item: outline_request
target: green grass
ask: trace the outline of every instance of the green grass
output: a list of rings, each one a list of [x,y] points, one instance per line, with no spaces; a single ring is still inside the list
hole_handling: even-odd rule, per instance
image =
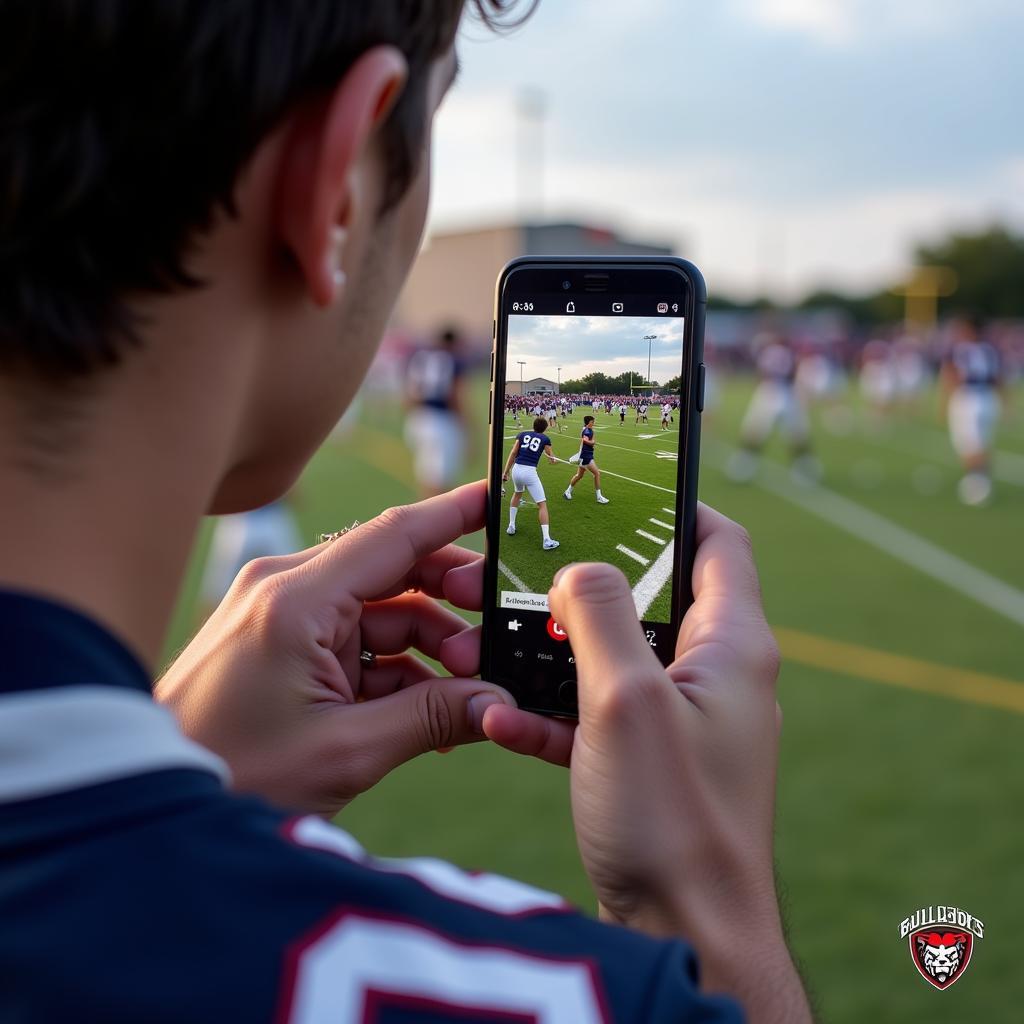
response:
[[[678,423],[663,432],[658,422],[637,425],[632,410],[622,425],[618,413],[608,415],[602,410],[595,414],[595,462],[601,470],[602,493],[610,504],[597,504],[593,476],[588,470],[576,486],[571,501],[562,495],[578,467],[560,462],[552,466],[543,456],[537,469],[546,492],[552,538],[560,541],[559,549],[543,551],[536,506],[525,493],[518,513],[516,536],[501,535],[501,562],[531,593],[546,593],[553,573],[560,567],[575,561],[602,560],[620,567],[634,588],[665,548],[653,536],[669,542],[674,509]],[[554,456],[564,461],[578,450],[584,416],[591,412],[587,407],[560,421],[564,434],[548,428]],[[644,617],[651,621],[671,621],[671,580],[664,582]],[[519,430],[510,415],[505,420],[503,460],[508,456]],[[502,503],[502,527],[508,524],[508,510],[514,491],[510,477]],[[498,593],[516,585],[503,573],[498,580]],[[619,550],[625,546],[633,556]]]
[[[871,682],[853,662],[825,671],[786,660],[778,687],[784,711],[777,824],[778,868],[791,941],[824,1020],[843,1024],[873,1020],[903,1024],[1019,1020],[1024,997],[1016,937],[1024,901],[1024,715]],[[732,484],[714,455],[702,460],[700,497],[747,525],[753,538],[769,617],[773,625],[955,667],[985,671],[1024,684],[1022,627],[951,588],[759,487]],[[345,811],[339,820],[375,852],[391,855],[428,854],[526,879],[589,907],[593,901],[575,851],[565,773],[480,744],[407,764]],[[826,467],[825,485],[1017,588],[1024,588],[1024,486],[1001,483],[990,508],[964,508],[955,499],[957,471],[930,395],[919,408],[876,426],[853,401],[853,432],[842,436],[823,429],[823,411],[815,412],[817,449]],[[305,475],[298,514],[306,534],[337,527],[413,496],[409,460],[400,443],[397,425],[382,427],[363,423],[347,441],[325,447]],[[950,991],[936,992],[920,980],[898,935],[899,920],[919,906],[939,903],[960,905],[987,922],[967,973]],[[740,379],[726,382],[704,428],[710,442],[733,443],[752,384]],[[610,477],[605,488],[613,504],[600,508],[584,500],[586,480],[571,510],[555,505],[556,484],[552,483],[552,534],[570,545],[569,513],[601,513],[634,507]],[[1002,451],[1024,453],[1024,421],[1012,408],[997,443]],[[598,419],[599,462],[612,469],[614,433],[634,430]],[[173,641],[184,639],[197,572],[193,567]],[[485,434],[485,380],[478,385],[480,437]],[[563,477],[565,466],[542,468],[545,483]],[[483,475],[483,444],[466,477]],[[522,538],[532,542],[535,526],[521,513]],[[783,448],[776,440],[767,455],[783,461]]]

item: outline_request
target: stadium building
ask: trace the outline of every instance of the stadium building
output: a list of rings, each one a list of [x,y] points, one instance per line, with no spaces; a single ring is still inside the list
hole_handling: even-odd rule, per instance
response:
[[[557,394],[561,391],[558,383],[539,376],[526,381],[514,380],[506,380],[505,389],[505,395],[544,395]]]
[[[672,249],[664,244],[624,239],[612,230],[596,226],[566,222],[539,224],[517,224],[473,230],[432,234],[419,255],[399,299],[393,321],[393,329],[417,337],[432,337],[443,326],[455,327],[468,338],[478,342],[490,342],[495,282],[500,269],[510,260],[522,255],[672,255]]]

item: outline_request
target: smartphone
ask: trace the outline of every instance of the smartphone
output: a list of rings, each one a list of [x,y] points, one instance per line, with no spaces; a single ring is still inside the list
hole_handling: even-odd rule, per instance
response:
[[[565,632],[548,612],[547,592],[557,569],[572,562],[602,560],[620,567],[631,584],[637,613],[652,649],[665,665],[672,661],[681,618],[692,601],[691,576],[694,553],[700,422],[704,391],[703,336],[707,289],[696,266],[676,257],[522,257],[505,266],[497,280],[492,354],[486,560],[481,671],[483,678],[508,688],[524,709],[571,718],[577,714],[575,661]]]

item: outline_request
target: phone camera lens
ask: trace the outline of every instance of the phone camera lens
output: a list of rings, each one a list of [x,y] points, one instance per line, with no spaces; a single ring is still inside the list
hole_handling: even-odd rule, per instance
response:
[[[567,280],[563,280],[562,285],[563,290],[569,290],[571,287],[571,281]]]

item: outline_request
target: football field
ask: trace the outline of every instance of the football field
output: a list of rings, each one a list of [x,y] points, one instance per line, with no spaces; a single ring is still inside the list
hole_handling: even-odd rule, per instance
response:
[[[784,655],[778,693],[783,710],[777,829],[778,874],[789,935],[822,1020],[839,1024],[1019,1021],[1024,997],[1017,942],[1024,905],[1024,419],[1019,392],[999,431],[995,499],[985,508],[965,508],[955,498],[958,473],[932,394],[886,421],[872,417],[854,401],[815,410],[815,444],[825,472],[818,488],[792,482],[782,446],[774,440],[755,482],[735,485],[724,473],[752,383],[740,378],[722,382],[704,425],[700,497],[747,526],[753,540],[768,614]],[[507,873],[559,892],[589,910],[593,900],[577,859],[565,772],[480,744],[408,764],[348,808],[338,819],[372,850],[385,855],[436,855],[469,867]],[[676,450],[654,422],[642,430],[601,413],[597,415],[597,455],[610,505],[595,505],[590,477],[581,481],[572,504],[561,497],[570,467],[541,464],[558,552],[541,552],[535,509],[524,505],[515,539],[529,554],[508,554],[510,568],[532,589],[544,590],[550,578],[543,556],[608,558],[638,582],[648,567],[617,550],[621,544],[654,564],[661,546],[636,532],[667,536],[653,520],[671,506],[671,495],[648,485],[671,487],[676,463],[657,454]],[[295,508],[306,535],[339,527],[414,497],[410,458],[401,440],[397,401],[370,397],[349,436],[325,446],[305,474]],[[985,937],[976,941],[968,972],[948,991],[936,992],[918,976],[898,925],[916,909],[936,905],[961,907],[985,922]],[[479,427],[465,478],[483,475],[487,383],[477,385]],[[185,639],[203,548],[200,542],[171,642]],[[552,435],[559,458],[574,452],[578,412],[571,432]],[[737,948],[740,960],[757,951]]]
[[[563,432],[549,426],[547,432],[558,464],[552,465],[542,456],[538,468],[548,503],[551,537],[561,544],[556,550],[543,550],[536,505],[525,492],[517,519],[515,536],[502,535],[498,590],[515,589],[533,593],[546,593],[553,573],[561,566],[586,559],[612,562],[626,574],[644,618],[653,621],[671,621],[671,581],[678,438],[678,416],[671,430],[661,431],[659,422],[636,424],[632,410],[622,425],[618,414],[595,413],[595,461],[601,472],[602,493],[609,504],[597,504],[593,475],[586,471],[568,501],[563,495],[578,466],[565,461],[578,451],[584,415],[593,414],[587,406],[560,420]],[[519,431],[511,416],[505,417],[503,465]],[[502,501],[502,530],[509,524],[508,507],[515,490],[509,478]],[[523,429],[529,429],[533,422],[522,418]]]

